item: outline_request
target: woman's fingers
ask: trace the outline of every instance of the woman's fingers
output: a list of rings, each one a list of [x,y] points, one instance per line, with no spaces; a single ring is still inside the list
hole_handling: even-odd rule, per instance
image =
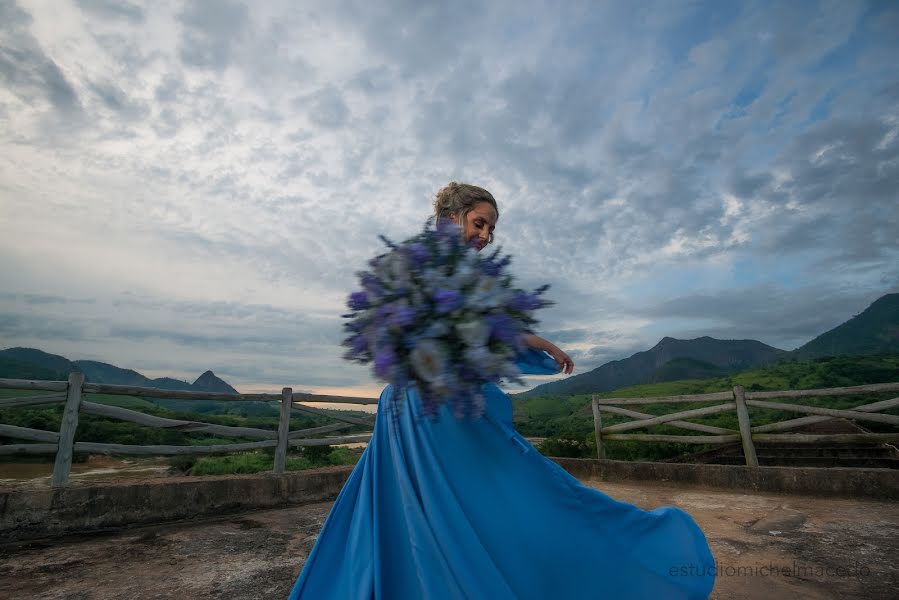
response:
[[[564,372],[566,374],[571,374],[573,371],[573,362],[567,354],[559,350],[557,355],[554,357],[560,369],[560,372]]]

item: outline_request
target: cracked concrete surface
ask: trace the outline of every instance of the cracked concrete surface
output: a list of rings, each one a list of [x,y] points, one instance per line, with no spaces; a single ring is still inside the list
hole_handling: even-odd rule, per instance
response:
[[[330,509],[330,503],[318,503],[281,509],[231,515],[212,520],[168,524],[94,535],[63,538],[0,546],[0,598],[71,599],[254,599],[286,597]],[[611,496],[650,509],[663,505],[676,505],[690,513],[706,533],[718,564],[719,575],[712,597],[723,600],[776,599],[899,598],[899,570],[894,559],[899,549],[899,502],[750,493],[637,482],[587,482]]]

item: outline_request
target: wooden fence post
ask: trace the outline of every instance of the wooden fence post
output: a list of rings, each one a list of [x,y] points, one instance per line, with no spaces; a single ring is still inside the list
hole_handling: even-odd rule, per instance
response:
[[[283,388],[282,392],[281,407],[276,450],[274,460],[274,473],[284,473],[285,469],[287,448],[290,423],[290,417],[293,398],[292,388]]]
[[[597,452],[597,459],[606,459],[605,449],[603,445],[601,432],[602,428],[602,421],[601,410],[595,395],[592,398],[592,408],[594,419],[595,437]]]
[[[67,484],[72,465],[74,440],[78,422],[82,388],[85,378],[84,374],[80,372],[71,372],[68,377],[68,384],[66,402],[63,413],[51,482],[52,486],[63,486]]]
[[[755,467],[759,466],[755,448],[752,439],[750,419],[746,403],[744,390],[742,386],[735,386],[733,390],[737,413],[741,440],[747,466]]]

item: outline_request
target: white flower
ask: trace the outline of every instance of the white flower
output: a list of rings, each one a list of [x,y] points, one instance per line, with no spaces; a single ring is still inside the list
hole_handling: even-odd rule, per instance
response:
[[[456,289],[461,289],[473,283],[478,274],[478,272],[474,266],[465,261],[463,261],[456,266],[454,274],[448,281],[450,286]]]
[[[484,275],[480,277],[473,291],[466,299],[466,306],[486,308],[493,308],[501,306],[508,300],[509,293],[500,283],[498,278]]]
[[[416,288],[411,290],[410,299],[412,305],[416,307],[421,307],[424,303],[424,298],[420,290]]]
[[[410,285],[410,276],[408,271],[408,267],[404,258],[400,253],[394,251],[386,257],[383,271],[386,279],[392,283],[396,287],[404,287]]]
[[[454,328],[459,336],[469,348],[479,348],[485,346],[489,337],[490,329],[482,319],[476,318],[457,323]]]
[[[410,354],[410,361],[415,372],[422,380],[429,382],[437,381],[444,373],[446,361],[446,353],[440,344],[430,340],[421,340],[412,351]]]
[[[491,370],[495,370],[495,363],[494,356],[483,346],[478,347],[470,347],[465,350],[465,361],[472,365],[476,365],[483,369]]]
[[[443,373],[430,383],[432,389],[441,395],[447,395],[456,387],[458,383],[455,377],[448,373]]]
[[[441,271],[441,269],[427,269],[421,276],[423,292],[430,296],[445,283],[445,276]]]
[[[510,358],[507,353],[503,352],[495,353],[490,351],[485,347],[465,349],[465,360],[471,365],[477,365],[481,370],[498,375],[501,377],[515,377],[521,374],[518,368]]]
[[[449,333],[449,327],[442,321],[436,321],[429,325],[423,334],[423,337],[434,339],[446,337]]]
[[[403,257],[397,251],[392,251],[379,259],[374,269],[375,275],[392,286],[402,282],[408,281],[409,277],[407,266]]]

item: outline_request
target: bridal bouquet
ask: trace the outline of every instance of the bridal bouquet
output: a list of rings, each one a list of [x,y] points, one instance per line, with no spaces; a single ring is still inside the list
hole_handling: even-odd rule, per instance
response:
[[[372,363],[375,376],[392,384],[395,401],[399,402],[406,387],[413,385],[419,390],[425,416],[433,416],[443,404],[449,403],[456,417],[479,417],[484,411],[484,399],[479,389],[486,382],[498,383],[503,377],[518,382],[520,373],[513,362],[517,353],[523,349],[520,338],[536,321],[532,311],[552,304],[541,298],[548,286],[529,292],[512,287],[513,278],[505,272],[511,260],[497,250],[488,256],[482,256],[465,244],[458,226],[453,223],[428,221],[422,233],[398,245],[381,236],[389,251],[369,261],[370,270],[358,272],[362,290],[350,294],[344,329],[347,335],[343,345],[349,348],[344,358],[364,364]]]

